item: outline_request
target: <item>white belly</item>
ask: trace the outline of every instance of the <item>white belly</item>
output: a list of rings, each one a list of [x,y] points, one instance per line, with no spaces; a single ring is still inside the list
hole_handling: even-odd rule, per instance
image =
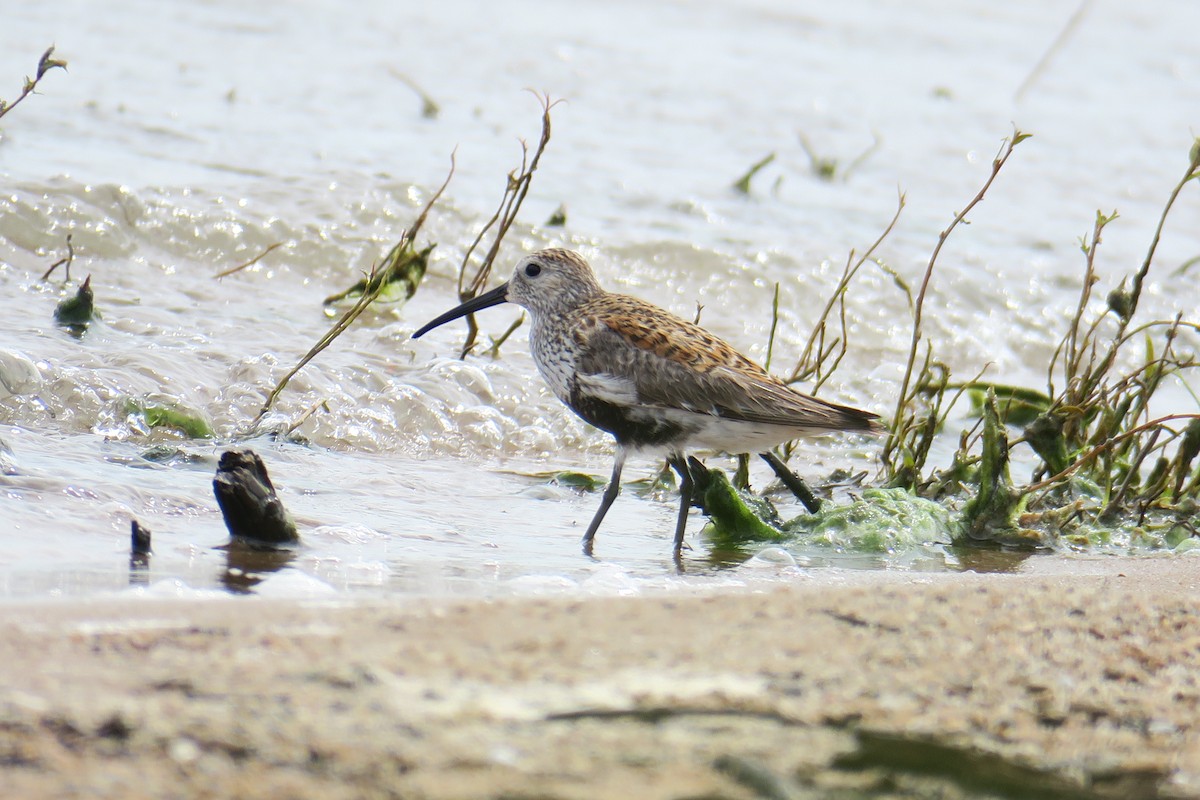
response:
[[[730,454],[749,453],[759,453],[793,439],[828,434],[829,430],[786,427],[721,418],[706,414],[670,409],[647,410],[643,413],[657,415],[679,426],[683,430],[678,439],[666,445],[641,449],[648,452],[695,451],[725,452]]]

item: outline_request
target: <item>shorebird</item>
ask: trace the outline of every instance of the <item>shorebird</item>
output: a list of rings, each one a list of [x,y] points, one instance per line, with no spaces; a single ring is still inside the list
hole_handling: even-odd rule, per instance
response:
[[[414,339],[452,320],[508,301],[523,307],[531,316],[530,348],[538,370],[557,398],[586,422],[615,436],[616,450],[612,474],[596,512],[583,537],[584,552],[591,554],[595,533],[620,490],[620,478],[627,455],[632,451],[661,452],[680,477],[680,506],[675,530],[674,553],[679,558],[694,486],[684,452],[697,449],[735,453],[758,452],[771,461],[767,449],[794,439],[837,431],[881,432],[876,414],[814,398],[794,390],[708,331],[638,298],[604,291],[584,257],[566,249],[546,249],[524,256],[509,281],[442,314],[411,334]]]

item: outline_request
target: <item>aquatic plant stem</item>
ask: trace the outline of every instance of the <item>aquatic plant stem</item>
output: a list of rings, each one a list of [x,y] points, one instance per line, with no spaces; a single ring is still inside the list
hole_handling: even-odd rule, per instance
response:
[[[521,140],[522,161],[519,171],[510,172],[507,176],[506,188],[496,211],[480,230],[464,254],[458,276],[457,291],[461,303],[476,297],[489,280],[494,262],[504,238],[515,219],[528,192],[534,175],[551,137],[551,109],[561,101],[553,101],[550,96],[532,92],[542,106],[540,139],[531,160],[527,143]],[[497,231],[482,262],[476,269],[472,278],[467,280],[471,257],[489,231],[498,226]],[[473,314],[466,315],[468,333],[459,356],[463,358],[474,348],[478,334],[478,327]]]
[[[780,283],[775,281],[772,304],[772,315],[768,338],[767,350],[764,362],[764,370],[769,372],[772,359],[779,317],[779,303]]]
[[[1084,278],[1075,312],[1067,331],[1052,356],[1048,370],[1048,392],[1052,397],[1056,394],[1054,390],[1054,370],[1060,356],[1064,358],[1063,365],[1065,388],[1069,390],[1080,370],[1082,355],[1079,346],[1079,334],[1083,317],[1091,298],[1092,288],[1098,280],[1095,270],[1095,259],[1098,247],[1102,240],[1102,233],[1105,227],[1119,216],[1115,210],[1109,216],[1097,211],[1096,217],[1090,239],[1085,238],[1081,244],[1081,249],[1085,255],[1085,267]],[[1092,341],[1093,325],[1082,338],[1085,345]]]
[[[428,201],[412,225],[405,229],[399,241],[382,261],[373,265],[367,280],[367,288],[352,307],[347,310],[321,338],[277,384],[269,394],[258,414],[250,425],[252,429],[258,426],[292,378],[305,366],[353,324],[356,320],[386,287],[385,281],[374,281],[375,276],[401,253],[412,248],[415,239],[433,206],[440,198],[454,175],[455,167],[455,153],[451,152],[450,167],[443,183]]]
[[[1176,200],[1186,184],[1192,180],[1200,178],[1200,137],[1194,141],[1189,155],[1190,159],[1188,168],[1185,174],[1173,189],[1161,214],[1144,261],[1133,281],[1132,297],[1133,303],[1130,313],[1135,310],[1141,292],[1142,284],[1149,270],[1168,216]]]
[[[1184,175],[1173,189],[1163,209],[1143,263],[1133,278],[1131,287],[1127,294],[1118,289],[1120,295],[1116,302],[1119,307],[1114,309],[1118,315],[1118,328],[1104,357],[1095,371],[1087,377],[1090,388],[1094,388],[1116,358],[1117,353],[1125,340],[1125,332],[1138,306],[1144,281],[1149,271],[1168,216],[1175,202],[1187,183],[1200,177],[1200,139],[1196,139],[1190,152],[1189,165]],[[1114,299],[1110,297],[1110,307],[1114,306]]]
[[[850,283],[861,267],[869,259],[894,229],[906,204],[905,192],[899,191],[896,211],[885,229],[857,260],[853,250],[849,253],[846,265],[837,285],[827,299],[824,307],[808,337],[800,358],[785,382],[791,384],[816,375],[818,388],[832,375],[848,346],[844,312],[845,297]],[[825,348],[828,319],[835,304],[842,305],[840,338]],[[822,369],[825,361],[840,343],[841,350],[832,367],[822,374]]]
[[[0,99],[0,117],[4,116],[18,106],[25,98],[34,93],[39,83],[50,70],[57,68],[65,70],[68,62],[52,58],[55,48],[51,46],[44,52],[39,60],[37,70],[34,78],[26,77],[20,95],[10,103]]]
[[[1094,0],[1082,0],[1079,6],[1035,65],[1014,94],[1014,100],[1020,101],[1025,93],[1043,72],[1052,59],[1061,49],[1080,24],[1093,1]]]
[[[1025,486],[1022,491],[1027,493],[1041,490],[1061,482],[1078,470],[1119,443],[1144,432],[1177,420],[1200,420],[1200,413],[1182,413],[1164,416],[1151,420],[1105,440],[1080,456],[1066,468],[1058,473],[1041,481]]]
[[[776,154],[772,152],[751,166],[746,173],[733,183],[734,190],[742,194],[749,194],[751,189],[751,182],[756,174],[775,160]]]
[[[914,308],[914,316],[910,348],[905,371],[890,432],[883,451],[884,464],[889,463],[891,455],[900,445],[900,440],[904,432],[905,420],[904,410],[914,400],[910,392],[917,355],[922,336],[923,306],[937,259],[945,243],[951,234],[977,204],[982,201],[987,192],[1016,147],[1031,135],[1023,133],[1015,128],[1012,136],[1005,139],[997,155],[993,160],[991,172],[983,186],[963,210],[957,213],[948,227],[941,232],[924,273]]]

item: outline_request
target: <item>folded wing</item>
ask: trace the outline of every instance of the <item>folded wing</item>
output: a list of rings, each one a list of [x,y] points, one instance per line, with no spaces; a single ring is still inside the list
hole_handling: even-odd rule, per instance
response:
[[[817,399],[791,389],[702,328],[629,297],[607,295],[611,308],[594,308],[593,324],[580,329],[580,336],[586,338],[578,367],[581,387],[590,387],[610,399],[728,419],[806,430],[878,430],[877,417],[871,413]]]

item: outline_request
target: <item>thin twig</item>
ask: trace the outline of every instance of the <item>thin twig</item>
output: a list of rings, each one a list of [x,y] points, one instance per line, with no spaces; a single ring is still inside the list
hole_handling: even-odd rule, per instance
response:
[[[878,133],[872,132],[873,140],[872,144],[850,162],[842,172],[842,181],[848,181],[851,175],[859,169],[881,146],[882,140]]]
[[[750,194],[750,185],[752,180],[758,172],[774,161],[776,154],[770,153],[751,166],[748,171],[732,184],[733,188],[740,193],[745,194]]]
[[[775,282],[774,289],[772,307],[772,315],[765,360],[763,369],[769,372],[773,353],[778,322],[779,310],[780,282]]]
[[[1082,0],[1079,6],[1044,53],[1014,94],[1014,100],[1020,101],[1024,94],[1041,74],[1053,57],[1063,46],[1076,29],[1091,5],[1092,0]]]
[[[820,179],[830,181],[834,178],[837,170],[837,159],[825,157],[818,154],[802,131],[797,131],[797,137],[810,162],[810,168],[813,174]]]
[[[1072,327],[1060,348],[1067,347],[1064,375],[1066,382],[1061,395],[1056,398],[1054,407],[1084,408],[1093,405],[1097,394],[1103,395],[1112,391],[1115,398],[1124,393],[1124,389],[1112,390],[1105,388],[1104,382],[1122,347],[1132,338],[1128,330],[1139,303],[1144,281],[1148,274],[1169,213],[1186,184],[1200,176],[1200,138],[1191,147],[1187,169],[1170,194],[1158,221],[1146,255],[1128,290],[1123,285],[1110,295],[1108,309],[1093,320],[1077,346],[1074,342],[1081,315],[1077,310]],[[1115,212],[1110,218],[1098,213],[1090,245],[1085,241],[1084,248],[1088,261],[1080,308],[1086,302],[1094,275],[1092,264],[1103,227],[1116,216]],[[1096,333],[1110,310],[1117,315],[1117,327],[1101,358]],[[1068,425],[1075,425],[1075,417],[1068,417]],[[1088,359],[1086,367],[1082,363],[1085,353]],[[1083,432],[1066,437],[1071,440]],[[1114,400],[1114,408],[1122,402]]]
[[[937,259],[946,241],[957,226],[964,221],[968,213],[982,200],[1017,145],[1030,136],[1015,128],[1013,135],[1005,139],[992,164],[991,172],[983,186],[963,210],[955,215],[950,225],[939,234],[938,240],[926,268],[915,303],[912,333],[909,354],[890,434],[884,448],[884,460],[886,464],[891,454],[899,445],[904,425],[904,409],[911,400],[909,392],[922,333],[923,306]]]
[[[11,111],[28,96],[34,93],[36,88],[48,71],[57,68],[65,70],[68,62],[51,57],[56,47],[50,46],[42,55],[39,61],[35,77],[33,78],[26,77],[20,95],[11,104],[0,98],[0,117],[4,116]]]
[[[327,414],[331,410],[328,404],[328,397],[314,403],[299,416],[287,429],[287,436],[293,434],[299,427],[319,410],[324,410]]]
[[[1055,475],[1042,481],[1031,484],[1023,488],[1024,492],[1028,493],[1040,490],[1061,482],[1100,455],[1108,451],[1115,445],[1131,437],[1163,425],[1168,422],[1179,420],[1191,420],[1200,419],[1200,414],[1192,413],[1182,413],[1169,415],[1151,420],[1122,433],[1107,439],[1089,450],[1064,469]]]
[[[1053,373],[1059,357],[1065,349],[1064,362],[1064,388],[1069,388],[1079,373],[1082,355],[1079,345],[1079,332],[1083,316],[1090,301],[1092,288],[1098,280],[1095,269],[1095,259],[1098,247],[1102,240],[1102,232],[1109,223],[1119,217],[1115,209],[1112,214],[1107,216],[1098,211],[1090,240],[1084,239],[1080,247],[1085,255],[1085,273],[1075,313],[1065,335],[1060,341],[1052,357],[1048,370],[1048,389],[1051,396],[1055,395],[1053,387]],[[1085,335],[1083,342],[1086,348],[1090,338]]]
[[[413,224],[402,233],[400,241],[392,248],[382,262],[373,265],[368,281],[369,289],[365,290],[356,303],[344,313],[322,337],[276,385],[267,398],[259,413],[251,424],[252,429],[260,423],[290,380],[314,358],[325,349],[356,320],[386,287],[385,282],[372,280],[383,265],[387,265],[400,253],[412,247],[416,237],[434,204],[438,201],[455,173],[455,155],[452,151],[450,168],[444,182],[429,200]]]
[[[1109,497],[1100,513],[1101,518],[1120,504],[1125,498],[1130,488],[1139,477],[1142,464],[1149,455],[1154,452],[1158,438],[1164,429],[1156,426],[1151,432],[1145,444],[1138,438],[1129,438],[1126,443],[1133,443],[1137,445],[1138,452],[1127,468],[1125,477],[1115,495]],[[1172,435],[1160,446],[1164,447],[1181,434],[1172,431]]]
[[[821,365],[831,350],[822,350],[826,331],[826,323],[835,303],[843,301],[849,285],[861,267],[891,233],[896,225],[905,206],[906,200],[904,192],[900,191],[898,195],[897,210],[881,234],[859,258],[855,261],[853,249],[849,254],[846,266],[838,283],[827,299],[826,303],[813,328],[795,368],[787,379],[786,383],[795,383],[819,372]],[[847,346],[847,329],[842,316],[842,335],[840,341],[844,353]],[[814,348],[818,355],[813,359]],[[832,374],[832,368],[825,377]]]
[[[1144,279],[1148,273],[1168,216],[1177,198],[1187,183],[1200,177],[1200,139],[1196,139],[1191,149],[1188,170],[1173,189],[1161,214],[1145,258],[1141,267],[1134,277],[1129,310],[1128,315],[1123,315],[1121,329],[1122,334],[1138,303]]]
[[[70,283],[70,268],[73,263],[74,255],[74,251],[72,241],[73,234],[68,233],[66,237],[66,242],[68,253],[66,257],[60,259],[52,264],[42,276],[40,281],[46,281],[55,270],[58,267],[65,264],[65,273],[64,282]]]
[[[510,326],[508,329],[497,338],[493,340],[492,346],[488,349],[487,354],[494,358],[498,357],[499,353],[499,349],[504,343],[525,321],[526,316],[523,312]]]
[[[440,114],[440,107],[436,101],[408,76],[393,68],[389,68],[389,72],[418,95],[422,102],[422,116],[427,119],[434,119]]]
[[[257,263],[263,258],[274,250],[282,246],[284,242],[277,242],[270,245],[252,259],[220,273],[214,276],[217,280],[236,273]]]
[[[1192,180],[1200,177],[1200,139],[1197,139],[1191,150],[1189,165],[1185,174],[1174,187],[1163,209],[1143,263],[1133,278],[1132,285],[1127,295],[1122,298],[1121,307],[1118,311],[1118,329],[1104,357],[1096,369],[1097,376],[1104,375],[1115,359],[1121,344],[1124,340],[1124,334],[1138,306],[1144,281],[1149,271],[1168,216],[1184,186]]]
[[[494,262],[504,238],[520,210],[551,135],[551,109],[562,101],[554,101],[547,95],[532,92],[542,106],[541,133],[538,144],[530,160],[528,144],[522,140],[522,163],[519,171],[509,172],[505,190],[497,210],[481,229],[465,253],[459,271],[457,286],[460,303],[476,297],[489,280]],[[472,278],[467,280],[471,257],[492,227],[496,227],[496,233],[481,264],[477,267]],[[473,314],[468,314],[467,318],[468,334],[459,356],[464,358],[475,345],[478,334],[478,327]]]

